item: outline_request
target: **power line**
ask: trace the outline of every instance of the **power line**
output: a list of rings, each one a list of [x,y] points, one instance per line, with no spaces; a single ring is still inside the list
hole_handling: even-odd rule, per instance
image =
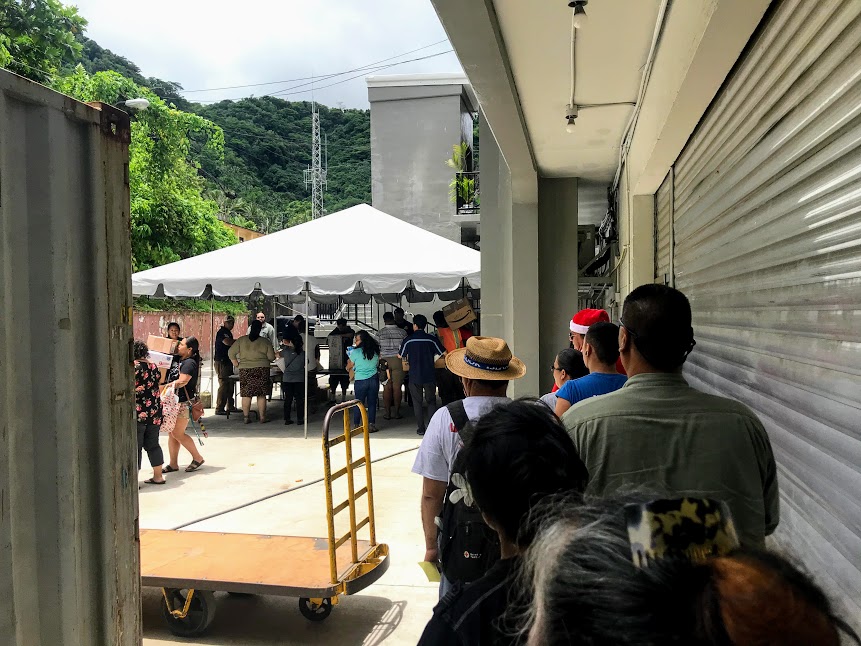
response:
[[[189,90],[182,90],[183,94],[202,92],[244,88],[286,83],[316,79],[324,80],[330,78],[358,71],[370,67],[438,45],[447,41],[447,38],[434,43],[415,49],[387,58],[355,68],[341,72],[283,80],[241,85]]]
[[[351,81],[364,76],[370,72],[374,72],[393,67],[398,65],[425,60],[452,53],[455,50],[451,49],[439,53],[366,69],[359,74],[324,86],[309,88],[322,77],[314,77],[314,81],[310,81],[294,86],[276,91],[256,97],[245,97],[238,99],[225,99],[227,98],[193,101],[200,104],[206,104],[219,103],[223,101],[240,101],[249,98],[261,98],[268,97],[279,98],[279,95],[288,95],[292,93],[301,93],[323,89]],[[186,98],[184,97],[164,97],[165,99],[174,98]],[[295,92],[301,88],[308,88],[308,89]]]
[[[367,69],[358,75],[323,86],[319,87],[313,87],[312,90],[318,90],[323,89],[344,83],[366,75],[369,71],[377,71],[388,68],[407,63],[430,59],[447,54],[451,53],[455,50],[451,49],[443,52],[398,62],[388,64],[371,69]],[[293,87],[270,93],[264,96],[274,96],[293,93],[292,91],[302,87],[313,85],[314,81],[310,81]]]

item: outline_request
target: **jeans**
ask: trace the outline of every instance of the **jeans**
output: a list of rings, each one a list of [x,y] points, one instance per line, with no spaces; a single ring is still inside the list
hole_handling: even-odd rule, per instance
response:
[[[366,406],[369,424],[375,424],[376,418],[376,413],[379,389],[379,377],[376,375],[368,379],[356,380],[354,384],[355,397]],[[358,427],[361,423],[361,414],[358,408],[354,408],[353,414],[354,426]]]
[[[418,426],[417,429],[423,432],[426,430],[426,426],[423,408],[423,400],[427,404],[428,414],[428,422],[433,415],[436,409],[436,388],[434,383],[424,384],[415,384],[411,382],[409,386],[412,396],[412,400],[414,412]]]
[[[149,461],[152,467],[162,466],[164,462],[162,449],[159,443],[159,426],[143,422],[137,422],[137,431],[139,466],[140,470],[142,462],[142,451],[146,449]]]
[[[295,397],[296,404],[297,420],[299,424],[304,423],[304,402],[305,386],[304,382],[282,382],[282,388],[284,396],[284,420],[291,420],[291,409]]]

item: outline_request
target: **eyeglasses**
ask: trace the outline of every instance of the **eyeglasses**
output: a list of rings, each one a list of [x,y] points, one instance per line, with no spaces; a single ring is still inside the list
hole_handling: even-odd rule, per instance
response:
[[[557,367],[554,365],[551,366],[551,371],[554,372],[558,371],[562,371],[562,369]]]
[[[638,337],[638,333],[634,330],[625,324],[623,320],[620,317],[619,322],[619,326],[625,328],[630,335],[634,337]]]
[[[261,321],[265,321],[265,317],[257,317],[257,320],[263,322]]]

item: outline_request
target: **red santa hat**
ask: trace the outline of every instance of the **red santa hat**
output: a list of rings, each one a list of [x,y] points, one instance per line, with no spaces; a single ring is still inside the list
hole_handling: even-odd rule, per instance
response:
[[[602,309],[583,309],[574,315],[570,323],[570,328],[571,332],[585,335],[588,331],[589,327],[594,324],[600,322],[609,322],[610,318],[607,312]]]

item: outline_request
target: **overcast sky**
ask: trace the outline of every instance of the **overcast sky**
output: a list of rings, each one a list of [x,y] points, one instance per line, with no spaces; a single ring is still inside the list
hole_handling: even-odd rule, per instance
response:
[[[452,48],[429,0],[166,0],[76,0],[80,12],[89,22],[87,35],[106,48],[137,63],[143,74],[181,83],[187,91],[327,75],[353,69],[442,41],[438,44],[379,65],[445,52]],[[329,106],[368,107],[365,75],[447,72],[462,72],[456,56],[452,53],[376,71],[360,71],[316,82],[315,99]],[[273,93],[308,81],[298,81],[247,88],[188,93],[186,98],[203,101]],[[289,100],[309,100],[311,96],[310,85],[277,95]],[[360,77],[328,88],[323,87],[356,75]]]

